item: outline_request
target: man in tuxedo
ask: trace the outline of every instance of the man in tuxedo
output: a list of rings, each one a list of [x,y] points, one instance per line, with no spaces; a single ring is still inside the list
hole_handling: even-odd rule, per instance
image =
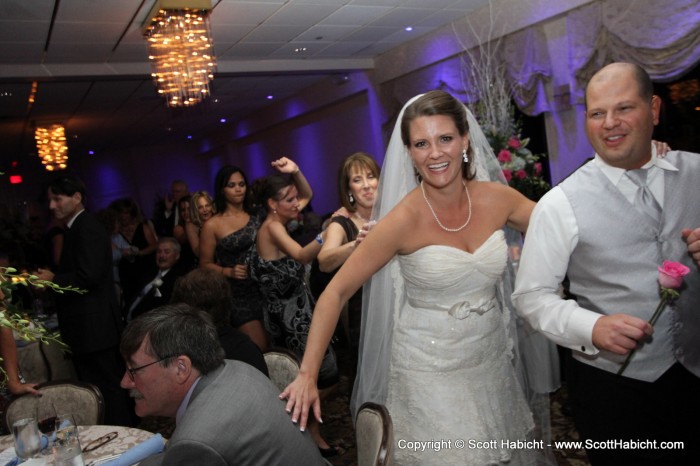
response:
[[[103,394],[105,402],[105,420],[106,424],[133,425],[133,407],[119,386],[120,375],[124,372],[124,364],[119,354],[118,347],[123,323],[118,307],[113,281],[111,240],[103,224],[94,216],[86,211],[84,205],[86,198],[85,186],[78,178],[62,174],[50,181],[48,191],[51,212],[57,220],[65,222],[66,226],[65,237],[59,264],[55,273],[47,269],[39,269],[35,274],[41,279],[52,281],[63,287],[74,287],[84,291],[80,293],[69,291],[56,295],[56,304],[61,338],[70,347],[72,360],[79,379],[96,385]]]
[[[180,219],[179,204],[180,199],[189,194],[188,186],[184,180],[174,180],[171,185],[171,191],[170,195],[165,197],[163,201],[163,205],[159,207],[153,217],[153,221],[157,234],[162,237],[169,236],[173,236],[173,232],[175,225],[177,225]]]
[[[216,329],[207,314],[186,304],[164,306],[151,311],[130,322],[124,332],[120,348],[127,365],[121,384],[135,400],[137,415],[171,417],[176,419],[176,427],[164,452],[141,461],[141,466],[164,465],[267,465],[327,465],[311,437],[289,421],[284,402],[278,398],[279,389],[257,369],[240,361],[224,360]]]
[[[593,75],[586,89],[586,133],[596,153],[594,158],[545,195],[536,205],[530,221],[522,253],[513,299],[520,314],[536,329],[573,352],[571,375],[567,376],[577,430],[587,443],[587,454],[593,465],[636,465],[695,464],[699,456],[697,440],[700,436],[700,346],[697,339],[700,334],[700,227],[700,191],[697,186],[700,155],[681,151],[670,151],[665,158],[657,158],[650,139],[662,104],[647,73],[639,66],[627,63],[612,63]],[[675,303],[666,306],[653,328],[648,321],[660,301],[657,268],[666,260],[680,262],[691,269]],[[560,298],[556,289],[567,275],[574,300]],[[633,350],[631,361],[620,375],[623,362]],[[662,445],[662,441],[683,442],[683,446]]]
[[[138,286],[139,292],[136,296],[129,297],[127,301],[127,321],[132,321],[135,317],[159,306],[169,303],[176,280],[187,272],[186,268],[179,263],[181,248],[179,243],[174,237],[163,237],[159,239],[155,255],[158,272],[154,277],[148,277]]]

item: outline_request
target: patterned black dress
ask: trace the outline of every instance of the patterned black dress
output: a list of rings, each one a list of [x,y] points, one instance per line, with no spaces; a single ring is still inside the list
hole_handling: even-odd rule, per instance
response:
[[[223,267],[232,267],[236,265],[245,264],[250,250],[255,248],[255,238],[262,219],[257,215],[250,215],[250,219],[245,226],[218,241],[216,245],[215,252],[217,263]],[[263,321],[263,299],[258,286],[250,277],[250,272],[248,278],[243,280],[229,279],[233,298],[233,310],[231,314],[231,323],[232,327],[238,327],[250,321],[255,320]]]
[[[279,346],[292,350],[301,360],[305,349],[312,316],[312,312],[315,302],[305,282],[305,268],[303,264],[289,257],[268,261],[261,258],[253,247],[249,257],[250,275],[258,283],[264,299],[264,324],[274,346]],[[335,354],[329,344],[322,363],[318,380],[318,388],[327,388],[338,382],[339,376]]]

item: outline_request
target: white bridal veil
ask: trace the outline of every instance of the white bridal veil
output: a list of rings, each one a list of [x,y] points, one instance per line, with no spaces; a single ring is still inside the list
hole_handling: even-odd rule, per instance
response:
[[[395,257],[379,271],[363,287],[362,322],[357,373],[351,401],[351,408],[354,418],[361,404],[368,401],[386,404],[394,318],[405,298],[398,261]],[[501,280],[499,294],[516,370],[520,381],[534,414],[540,437],[549,441],[549,412],[548,393],[559,387],[559,371],[556,347],[542,336],[528,329],[516,315],[510,301],[514,279],[513,266],[509,264]],[[422,95],[418,95],[409,100],[399,114],[388,146],[382,167],[376,201],[372,213],[371,220],[381,220],[409,192],[418,186],[409,154],[401,139],[401,122],[405,109]],[[495,181],[507,184],[495,155],[478,123],[470,111],[465,106],[476,181]],[[520,245],[520,233],[506,228],[506,239],[509,245]]]

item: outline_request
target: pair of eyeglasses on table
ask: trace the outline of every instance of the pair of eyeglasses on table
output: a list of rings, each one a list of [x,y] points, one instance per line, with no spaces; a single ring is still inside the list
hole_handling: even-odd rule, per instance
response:
[[[118,433],[116,432],[111,432],[94,440],[90,442],[81,450],[85,453],[93,451],[97,449],[118,437]]]

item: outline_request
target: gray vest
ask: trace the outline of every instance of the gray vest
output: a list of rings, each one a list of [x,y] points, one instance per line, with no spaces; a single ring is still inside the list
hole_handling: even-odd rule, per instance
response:
[[[571,204],[579,229],[579,241],[571,256],[567,273],[571,290],[581,307],[606,315],[620,313],[630,314],[648,320],[660,301],[657,269],[665,259],[680,262],[691,268],[691,272],[685,278],[680,298],[672,305],[665,308],[656,324],[653,336],[637,350],[623,375],[645,381],[655,381],[677,360],[700,378],[700,273],[681,236],[681,229],[700,227],[700,154],[674,151],[667,154],[667,160],[680,170],[676,172],[663,170],[665,190],[663,210],[660,225],[654,226],[648,218],[635,209],[594,163],[590,162],[559,184]],[[593,356],[575,353],[578,360],[610,372],[616,372],[625,357],[605,351]]]

